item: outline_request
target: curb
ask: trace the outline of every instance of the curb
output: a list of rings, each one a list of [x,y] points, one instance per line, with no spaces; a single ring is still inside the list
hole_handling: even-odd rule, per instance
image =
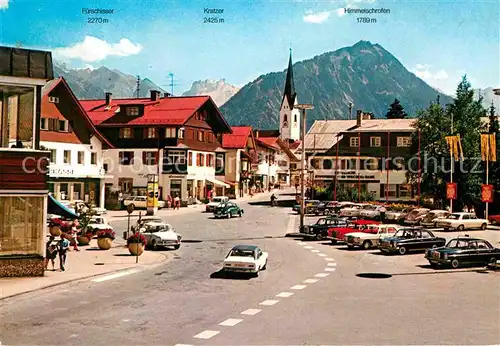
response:
[[[134,268],[132,265],[131,267],[120,269],[111,270],[107,272],[96,274],[89,275],[52,284],[34,289],[17,293],[4,297],[0,297],[0,301],[6,300],[12,298],[37,291],[40,291],[55,287],[74,282],[86,280],[97,277],[110,274],[112,273],[116,273],[129,270]],[[168,260],[170,258],[166,254],[160,253],[164,258],[158,262],[147,264],[139,265],[140,269],[141,267],[145,270],[152,269],[160,265]]]

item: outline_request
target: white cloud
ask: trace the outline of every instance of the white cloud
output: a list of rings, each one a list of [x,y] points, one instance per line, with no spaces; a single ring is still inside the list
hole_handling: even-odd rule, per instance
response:
[[[307,11],[303,18],[305,22],[318,24],[322,23],[328,19],[330,15],[330,11],[318,12],[314,13],[314,12],[310,10],[308,11]]]
[[[129,39],[123,38],[117,43],[110,43],[92,36],[86,36],[83,41],[75,44],[73,46],[57,48],[53,50],[54,56],[62,60],[65,59],[77,59],[86,62],[95,62],[103,60],[110,56],[126,56],[138,54],[143,48],[140,44],[134,44]]]
[[[448,73],[442,69],[433,71],[430,69],[433,65],[425,64],[416,64],[416,65],[412,72],[431,86],[444,92],[448,94],[452,94],[454,89],[454,83],[450,82]]]
[[[9,0],[0,0],[0,9],[2,10],[6,10],[8,8],[9,4]]]
[[[346,8],[359,8],[358,6],[354,5],[346,5],[345,7],[339,8],[336,10],[336,12],[339,17],[343,17],[346,14],[345,11]]]

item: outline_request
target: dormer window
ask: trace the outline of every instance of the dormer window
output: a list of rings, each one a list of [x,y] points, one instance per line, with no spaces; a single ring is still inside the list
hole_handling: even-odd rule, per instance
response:
[[[156,128],[146,128],[145,131],[145,138],[149,138],[149,139],[153,138],[157,138],[157,132]]]
[[[57,97],[49,97],[49,102],[52,103],[57,103],[55,104],[59,103],[59,98]]]
[[[68,120],[59,120],[58,127],[58,131],[63,132],[69,132],[69,124]]]
[[[130,106],[125,108],[125,112],[127,116],[138,116],[139,114],[139,107],[135,106]]]

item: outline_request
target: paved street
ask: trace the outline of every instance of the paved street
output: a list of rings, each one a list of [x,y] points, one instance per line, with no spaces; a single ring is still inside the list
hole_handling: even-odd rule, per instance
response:
[[[174,259],[155,268],[125,275],[86,280],[27,294],[2,301],[0,343],[8,345],[46,344],[91,345],[203,345],[376,344],[500,344],[500,273],[479,271],[477,267],[457,270],[434,270],[429,268],[422,254],[399,256],[383,256],[374,251],[349,251],[340,245],[331,246],[328,242],[300,241],[282,236],[298,226],[298,216],[290,214],[290,209],[250,205],[244,201],[245,214],[242,219],[212,220],[210,214],[198,212],[168,216],[167,220],[182,234],[185,241],[180,250],[174,252]],[[234,244],[257,244],[269,253],[268,269],[255,278],[221,278],[217,273],[224,257]],[[359,273],[385,273],[393,276],[385,279],[358,278]],[[126,219],[112,221],[116,230],[125,227]],[[316,218],[308,217],[306,222],[314,222]]]

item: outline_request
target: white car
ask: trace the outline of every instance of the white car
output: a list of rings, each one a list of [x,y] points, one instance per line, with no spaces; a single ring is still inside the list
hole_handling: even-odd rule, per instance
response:
[[[227,272],[243,272],[258,275],[260,270],[266,270],[268,258],[268,253],[262,251],[259,247],[252,245],[238,245],[233,247],[226,257],[223,263],[223,270]]]
[[[394,222],[401,222],[406,216],[410,211],[409,208],[405,208],[407,209],[399,210],[401,211],[388,209],[386,213],[385,219],[388,220],[390,220]]]
[[[133,205],[135,209],[146,209],[147,207],[147,197],[145,196],[128,196],[123,202],[124,206],[126,207],[129,205]],[[158,209],[161,209],[165,207],[165,202],[160,200],[158,202]]]
[[[437,223],[440,219],[444,219],[448,217],[451,213],[445,210],[431,210],[433,211],[429,211],[426,215],[419,217],[416,218],[419,219],[419,224],[424,227],[432,227],[436,228],[437,227]]]
[[[363,232],[356,232],[348,233],[345,235],[347,246],[351,249],[355,247],[360,247],[364,249],[369,249],[378,245],[380,239],[394,235],[398,231],[404,227],[398,225],[392,224],[382,224],[380,225],[370,225],[368,229]]]
[[[380,211],[383,206],[381,205],[378,206],[374,205],[370,205],[365,207],[360,211],[359,216],[360,218],[376,220],[380,220],[381,216],[381,212]]]
[[[408,225],[418,225],[421,219],[421,217],[423,217],[431,210],[427,208],[417,208],[412,210],[412,211],[408,213],[404,220],[404,223]]]
[[[480,229],[485,230],[488,224],[488,220],[484,219],[477,218],[476,214],[464,212],[459,212],[450,214],[447,218],[443,219],[439,219],[437,222],[437,227],[442,228],[446,230],[455,230],[462,231],[468,229]]]
[[[106,229],[110,229],[113,230],[113,229],[108,223],[106,219],[102,216],[96,216],[92,217],[87,225],[87,229],[98,230]]]
[[[229,197],[225,196],[215,196],[206,206],[206,212],[214,212],[218,205],[225,202],[229,201]]]
[[[140,232],[147,240],[147,244],[146,246],[156,250],[162,247],[172,247],[176,250],[180,248],[182,236],[174,231],[173,227],[169,224],[162,222],[158,222],[150,221],[152,222],[147,222],[140,228]]]
[[[137,220],[136,224],[131,226],[131,230],[132,232],[136,232],[138,230],[143,227],[143,225],[149,222],[161,223],[166,225],[167,223],[161,218],[157,216],[143,216],[138,220]]]
[[[78,211],[79,212],[86,212],[90,210],[95,214],[97,215],[101,215],[107,213],[107,210],[104,208],[96,207],[92,207],[82,200],[74,200],[70,202],[70,203],[74,209]]]
[[[347,217],[359,217],[362,210],[367,209],[371,207],[371,205],[367,204],[354,204],[353,206],[341,209],[340,212],[340,216]]]

